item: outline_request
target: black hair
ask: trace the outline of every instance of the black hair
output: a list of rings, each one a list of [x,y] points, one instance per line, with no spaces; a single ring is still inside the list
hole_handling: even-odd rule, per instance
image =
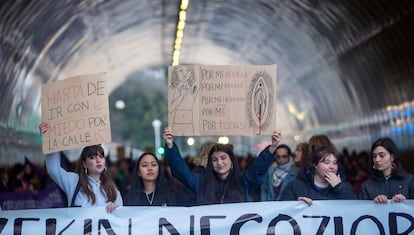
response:
[[[133,206],[146,205],[146,204],[141,203],[146,200],[143,196],[143,193],[145,190],[144,184],[141,176],[138,176],[140,163],[143,158],[144,157],[149,155],[153,157],[156,161],[159,170],[158,175],[156,181],[156,185],[155,189],[153,193],[155,193],[154,197],[154,201],[152,205],[158,205],[169,204],[168,190],[168,186],[165,178],[162,171],[160,163],[157,157],[153,153],[149,152],[145,152],[140,155],[137,161],[134,169],[134,173],[131,188],[126,195],[124,205],[129,205]]]
[[[233,145],[229,144],[215,144],[211,149],[208,156],[208,160],[206,170],[204,175],[202,184],[201,193],[200,204],[210,204],[225,203],[244,202],[244,189],[241,180],[241,174],[238,160],[233,151]],[[218,178],[216,173],[214,172],[212,164],[212,154],[219,151],[228,154],[233,164],[229,175],[224,181]]]
[[[281,144],[277,146],[275,152],[276,155],[276,151],[279,149],[283,148],[287,150],[288,152],[289,159],[292,155],[292,154],[291,150],[289,146],[285,144]]]

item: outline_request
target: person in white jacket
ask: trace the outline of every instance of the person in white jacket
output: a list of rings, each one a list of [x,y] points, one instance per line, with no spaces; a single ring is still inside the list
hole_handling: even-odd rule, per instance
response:
[[[60,153],[52,153],[47,155],[46,160],[46,168],[49,175],[52,179],[65,193],[67,197],[69,207],[86,207],[105,206],[107,212],[111,213],[113,211],[118,207],[123,205],[122,197],[107,169],[107,166],[104,151],[101,145],[94,145],[84,147],[81,153],[79,162],[77,172],[69,172],[62,168],[60,162]],[[49,128],[48,123],[43,123],[39,125],[40,134],[43,135],[46,133]]]

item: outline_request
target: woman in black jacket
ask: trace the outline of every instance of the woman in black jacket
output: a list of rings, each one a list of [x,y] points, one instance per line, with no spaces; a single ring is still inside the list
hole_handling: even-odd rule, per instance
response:
[[[397,146],[391,138],[385,137],[377,140],[372,144],[371,153],[370,164],[374,170],[372,177],[370,179],[363,183],[360,195],[360,199],[367,200],[373,200],[377,203],[387,203],[388,199],[390,199],[394,202],[400,202],[406,199],[414,199],[414,175],[407,173],[402,164]]]
[[[287,187],[282,195],[280,200],[300,200],[305,202],[309,205],[312,205],[313,200],[358,199],[350,183],[345,180],[345,176],[339,174],[339,154],[333,149],[327,146],[322,146],[313,151],[312,154],[311,164],[299,172],[297,179],[291,182]]]
[[[264,180],[266,172],[275,156],[274,152],[281,139],[281,131],[274,131],[271,137],[272,143],[261,152],[252,165],[242,172],[241,171],[238,160],[233,150],[233,146],[228,144],[217,144],[212,147],[209,152],[207,164],[204,173],[200,174],[192,171],[182,158],[181,154],[177,146],[174,142],[174,134],[172,128],[166,126],[163,135],[166,145],[166,158],[171,168],[172,174],[185,185],[196,193],[196,205],[203,205],[229,203],[238,203],[252,200],[251,196],[254,191],[261,186]]]
[[[175,193],[169,189],[166,178],[163,175],[161,170],[160,163],[154,154],[148,152],[142,154],[139,158],[136,165],[134,172],[131,188],[127,193],[124,200],[124,205],[131,206],[156,206],[175,205]]]

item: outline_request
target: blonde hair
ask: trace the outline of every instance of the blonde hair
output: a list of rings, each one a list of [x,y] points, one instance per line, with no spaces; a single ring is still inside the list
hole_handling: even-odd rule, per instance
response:
[[[203,143],[198,152],[196,156],[193,160],[193,163],[197,166],[201,166],[206,167],[207,165],[208,159],[208,155],[212,147],[218,143],[212,141],[208,141],[208,142]]]

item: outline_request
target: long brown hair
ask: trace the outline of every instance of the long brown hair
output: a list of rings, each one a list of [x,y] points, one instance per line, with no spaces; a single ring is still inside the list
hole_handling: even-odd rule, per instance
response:
[[[96,204],[96,198],[95,194],[91,190],[91,186],[89,185],[88,176],[85,171],[83,163],[86,162],[87,157],[96,155],[105,156],[104,151],[101,145],[94,145],[90,146],[84,147],[81,153],[80,160],[77,171],[79,175],[80,191],[85,193],[92,202],[92,204]],[[107,169],[107,164],[105,161],[105,170],[101,173],[100,177],[101,183],[100,189],[106,196],[107,202],[115,202],[117,195],[117,191],[116,186],[111,177]]]
[[[395,165],[392,169],[392,173],[391,174],[396,176],[403,177],[405,176],[407,172],[402,163],[399,151],[397,146],[394,141],[391,138],[387,137],[383,137],[385,138],[380,138],[373,142],[372,146],[371,147],[371,157],[369,162],[371,166],[374,166],[374,163],[372,155],[373,151],[378,147],[382,147],[386,149],[389,153],[391,155],[394,157],[394,161]],[[373,170],[377,171],[376,169]]]
[[[329,138],[328,136],[322,134],[320,135],[314,135],[310,137],[309,141],[311,152],[315,151],[318,148],[322,146],[326,146],[336,151],[337,151],[336,147]]]
[[[298,168],[302,168],[308,166],[311,162],[311,153],[310,144],[305,142],[302,142],[297,145],[297,149],[300,149],[302,156],[300,162],[299,162],[295,164]]]
[[[241,174],[238,160],[233,151],[233,146],[230,144],[216,144],[211,148],[208,156],[208,160],[207,164],[206,171],[203,178],[203,184],[201,189],[202,195],[200,199],[200,204],[210,204],[227,203],[244,202],[244,190],[241,178]],[[222,193],[218,183],[219,179],[213,169],[212,162],[212,157],[213,153],[218,151],[223,152],[228,154],[232,162],[233,166],[229,175],[225,181],[225,185]]]

